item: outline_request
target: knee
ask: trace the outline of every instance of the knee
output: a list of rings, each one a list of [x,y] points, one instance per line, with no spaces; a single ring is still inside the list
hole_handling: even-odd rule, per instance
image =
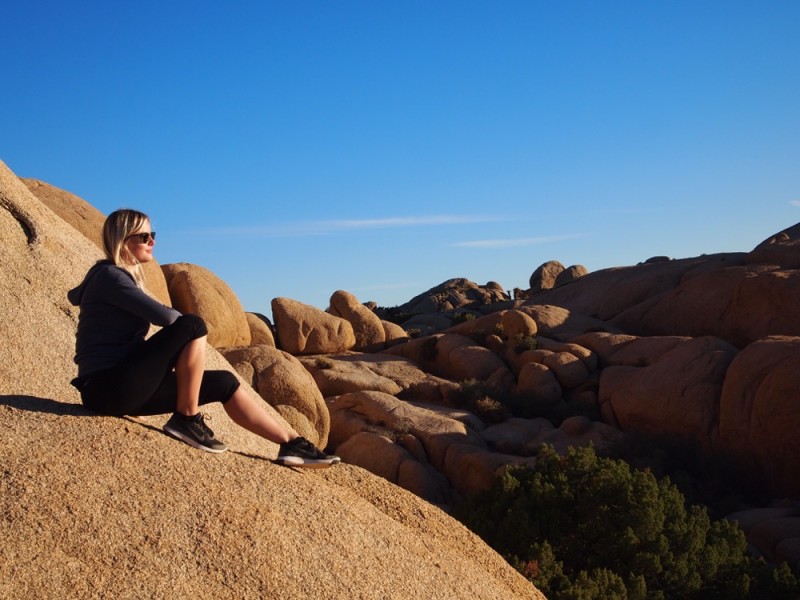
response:
[[[193,314],[184,314],[175,321],[175,325],[180,324],[179,326],[186,329],[189,333],[190,339],[197,339],[208,335],[208,330],[204,321],[200,316]]]
[[[226,391],[221,395],[224,399],[222,404],[227,403],[240,387],[240,383],[236,376],[232,373],[227,371],[220,372],[221,387]]]

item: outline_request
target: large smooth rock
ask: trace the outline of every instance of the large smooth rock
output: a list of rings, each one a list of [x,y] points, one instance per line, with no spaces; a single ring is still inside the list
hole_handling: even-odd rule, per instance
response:
[[[603,320],[578,311],[550,304],[521,305],[517,310],[525,313],[532,317],[537,324],[539,334],[547,337],[566,336],[575,336],[590,331],[620,332],[619,328]]]
[[[270,322],[267,317],[258,313],[246,312],[245,315],[251,335],[251,345],[267,345],[275,347],[275,341]]]
[[[324,397],[336,396],[357,391],[373,390],[395,395],[401,392],[402,388],[392,379],[379,374],[369,368],[369,363],[362,361],[354,361],[334,360],[329,357],[299,357],[300,361],[313,377],[319,389]]]
[[[630,366],[641,367],[653,364],[662,356],[677,346],[692,339],[685,336],[666,336],[646,337],[642,338],[630,335],[599,332],[593,332],[572,338],[572,342],[589,349],[598,357],[599,366]]]
[[[672,290],[679,285],[684,278],[698,273],[724,269],[744,263],[745,253],[732,253],[612,268],[591,272],[571,284],[543,291],[526,302],[525,307],[548,305],[556,306],[576,315],[583,315],[607,322],[626,310],[650,299]],[[532,315],[539,325],[540,330],[544,329],[543,320]],[[550,335],[545,330],[543,335]]]
[[[800,335],[800,311],[796,310],[800,302],[800,271],[784,269],[772,266],[748,265],[701,273],[685,278],[674,289],[631,308],[616,316],[611,322],[630,333],[640,335],[682,335],[696,337],[706,335],[721,337],[739,348],[768,335]]]
[[[538,332],[538,327],[534,319],[524,312],[517,310],[507,310],[502,313],[501,318],[501,322],[505,335],[510,339],[530,337],[536,336]]]
[[[181,312],[196,314],[203,318],[208,328],[208,343],[216,348],[244,346],[251,344],[250,330],[244,310],[238,298],[226,283],[209,270],[203,267],[187,263],[162,264],[162,270],[167,281],[170,296],[174,307]]]
[[[384,332],[385,343],[387,347],[399,343],[410,340],[407,332],[401,326],[389,321],[381,320]]]
[[[546,412],[561,400],[563,395],[563,389],[553,371],[545,365],[535,362],[528,362],[523,365],[518,378],[517,393],[523,403],[535,412]]]
[[[368,352],[373,352],[384,348],[386,340],[386,331],[379,317],[371,310],[358,301],[357,297],[346,291],[340,290],[331,295],[329,312],[335,316],[345,319],[352,325],[355,338],[354,350]]]
[[[719,338],[706,337],[689,340],[676,346],[651,365],[642,367],[612,366],[603,370],[600,379],[599,397],[602,414],[613,413],[615,422],[624,432],[635,431],[654,436],[668,435],[682,438],[704,449],[709,449],[712,437],[716,432],[719,412],[719,400],[726,371],[737,352],[734,347]]]
[[[330,416],[323,397],[314,380],[300,362],[290,354],[267,345],[222,349],[223,355],[242,376],[252,375],[251,385],[258,391],[260,396],[277,410],[294,428],[297,432],[320,447],[326,446],[330,429]]]
[[[573,282],[586,275],[589,271],[584,265],[573,265],[568,267],[557,276],[553,287],[558,287]]]
[[[558,277],[565,269],[564,265],[560,262],[556,260],[551,260],[540,265],[531,275],[529,279],[529,284],[530,292],[534,293],[553,288]]]
[[[719,445],[722,450],[732,453],[755,473],[760,473],[760,478],[774,492],[795,497],[800,496],[800,409],[800,338],[775,336],[763,339],[748,346],[738,354],[729,367],[722,391],[720,406]]]
[[[456,381],[472,379],[486,380],[499,370],[509,370],[503,360],[493,352],[477,344],[469,338],[456,334],[440,334],[419,339],[387,349],[384,353],[408,358],[430,373]]]
[[[347,464],[355,464],[404,488],[434,504],[448,505],[452,499],[449,487],[444,477],[437,472],[423,459],[422,461],[408,450],[388,437],[368,432],[362,432],[355,435],[337,447],[337,453]]]
[[[352,349],[356,342],[352,325],[345,319],[330,314],[309,305],[287,298],[274,298],[271,303],[273,317],[277,333],[277,341],[278,347],[294,355],[311,354],[324,354],[342,352]]]
[[[462,422],[432,411],[414,406],[386,393],[373,391],[364,391],[345,394],[334,399],[330,405],[331,419],[330,443],[335,448],[359,432],[383,429],[391,434],[410,433],[421,441],[429,461],[441,472],[444,462],[444,454],[449,441],[468,441],[482,446],[483,442],[468,430]]]
[[[746,258],[746,262],[750,264],[775,265],[785,269],[800,269],[800,223],[799,223],[765,240],[749,253]]]

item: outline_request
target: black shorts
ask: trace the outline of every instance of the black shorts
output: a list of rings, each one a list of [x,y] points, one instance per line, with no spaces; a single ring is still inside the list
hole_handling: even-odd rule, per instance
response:
[[[132,354],[113,367],[93,373],[81,380],[79,387],[84,406],[93,411],[103,414],[117,416],[129,415],[134,416],[162,414],[175,412],[177,407],[177,384],[174,366],[181,351],[191,341],[207,335],[207,328],[202,319],[195,315],[183,315],[170,325],[162,329],[149,338]],[[200,390],[199,405],[214,402],[226,402],[240,386],[239,380],[230,372],[221,370],[206,370],[203,374]]]

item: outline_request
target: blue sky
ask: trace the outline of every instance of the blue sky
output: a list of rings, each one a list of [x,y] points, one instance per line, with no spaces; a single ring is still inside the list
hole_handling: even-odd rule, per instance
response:
[[[130,2],[6,0],[3,4],[0,157],[18,176],[38,178],[77,194],[105,213],[125,205],[149,212],[159,236],[155,254],[161,263],[192,262],[213,270],[233,288],[247,310],[269,313],[270,299],[285,296],[323,308],[337,288],[391,307],[453,276],[525,288],[532,270],[549,259],[597,269],[634,264],[655,255],[682,257],[749,249],[800,219],[800,1],[445,2],[435,1]]]

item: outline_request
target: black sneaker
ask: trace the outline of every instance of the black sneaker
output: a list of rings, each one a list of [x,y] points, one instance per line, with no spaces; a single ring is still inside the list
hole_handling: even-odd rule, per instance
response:
[[[325,468],[342,461],[338,456],[332,455],[328,455],[321,451],[305,438],[298,437],[288,442],[281,444],[276,461],[279,464],[290,466],[313,468]]]
[[[201,413],[191,417],[187,417],[178,413],[174,413],[163,427],[164,431],[176,438],[196,448],[213,453],[220,453],[227,450],[226,445],[220,441],[214,438],[214,433],[205,423],[206,416]]]

